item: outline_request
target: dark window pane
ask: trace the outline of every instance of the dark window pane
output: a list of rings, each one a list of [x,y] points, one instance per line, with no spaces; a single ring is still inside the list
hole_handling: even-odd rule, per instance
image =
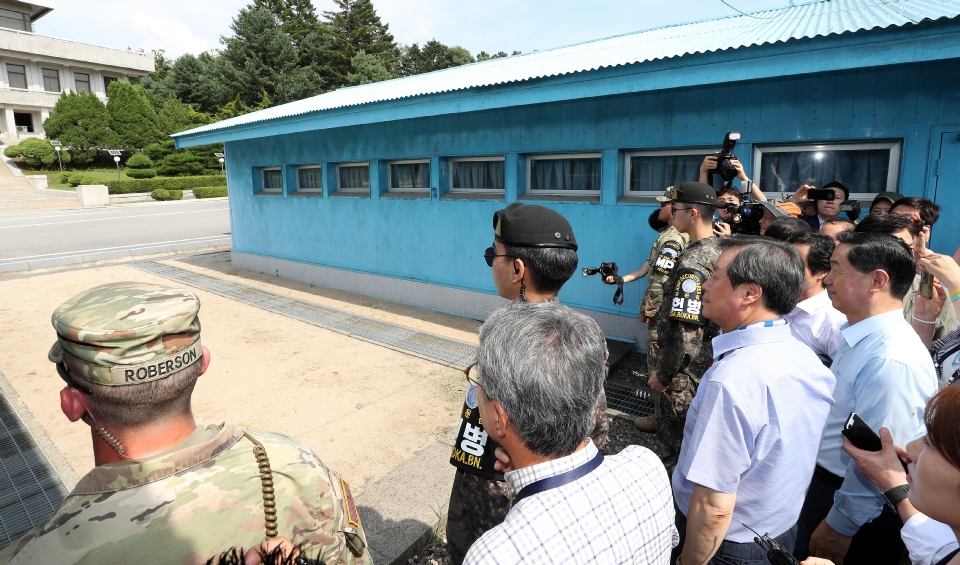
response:
[[[117,78],[104,76],[103,78],[104,84],[104,93],[108,95],[109,93],[109,85],[119,79],[115,79]]]
[[[543,159],[533,160],[531,166],[531,190],[583,190],[600,191],[600,178],[601,158],[573,158],[571,159]]]
[[[668,187],[683,182],[694,182],[699,180],[699,169],[703,159],[703,155],[642,155],[630,157],[630,172],[628,190],[633,191],[662,192]]]
[[[60,87],[59,74],[57,70],[47,69],[41,69],[45,91],[52,92],[60,92]]]
[[[279,191],[282,189],[282,173],[280,169],[263,170],[263,188],[266,192],[268,190]]]
[[[865,149],[861,150],[829,149],[818,150],[813,147],[809,150],[790,152],[763,152],[761,158],[761,172],[759,182],[761,190],[765,192],[794,192],[804,184],[820,187],[829,182],[838,181],[847,186],[852,193],[876,193],[895,189],[887,186],[890,158],[890,149]]]
[[[300,168],[298,171],[298,190],[318,190],[322,188],[321,172],[321,168]]]
[[[504,190],[504,161],[454,161],[452,165],[452,189],[481,189]]]
[[[424,189],[429,187],[429,163],[412,163],[408,164],[390,164],[391,182],[391,188],[398,189]]]
[[[11,10],[4,9],[0,9],[0,27],[24,31],[30,31],[28,27],[29,17],[27,14]]]
[[[25,69],[23,65],[7,64],[7,70],[11,88],[27,89]]]
[[[351,166],[339,167],[339,190],[351,190],[370,189],[369,178],[369,166]]]
[[[77,92],[84,92],[88,93],[91,92],[90,85],[90,81],[89,74],[83,73],[75,73],[75,77],[76,89]]]

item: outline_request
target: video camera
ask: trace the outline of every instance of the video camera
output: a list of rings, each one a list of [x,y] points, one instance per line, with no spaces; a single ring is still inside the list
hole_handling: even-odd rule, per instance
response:
[[[717,161],[716,169],[708,171],[709,175],[719,174],[723,180],[726,186],[732,186],[732,182],[737,176],[738,172],[736,167],[732,164],[732,160],[738,160],[738,156],[732,153],[737,141],[742,138],[740,132],[728,132],[724,138],[722,151],[713,154]]]
[[[585,277],[600,274],[602,281],[606,284],[616,284],[618,288],[612,300],[617,307],[623,305],[623,286],[624,282],[622,277],[618,273],[618,265],[614,262],[602,262],[598,268],[582,268],[582,276]],[[613,277],[615,283],[606,283],[606,277]]]

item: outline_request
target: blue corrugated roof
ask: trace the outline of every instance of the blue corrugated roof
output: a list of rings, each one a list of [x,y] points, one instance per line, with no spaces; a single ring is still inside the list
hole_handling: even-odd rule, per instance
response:
[[[960,16],[960,0],[827,0],[775,9],[641,31],[538,52],[481,62],[424,74],[342,89],[215,123],[173,135],[177,137],[214,131],[228,127],[350,106],[493,85],[503,84],[703,53],[853,32],[870,29],[902,26],[926,21]]]

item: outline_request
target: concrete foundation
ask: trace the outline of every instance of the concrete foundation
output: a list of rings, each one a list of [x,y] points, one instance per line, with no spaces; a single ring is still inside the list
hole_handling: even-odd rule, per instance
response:
[[[106,185],[79,185],[77,189],[76,193],[82,207],[87,207],[108,206],[110,202],[108,188]]]

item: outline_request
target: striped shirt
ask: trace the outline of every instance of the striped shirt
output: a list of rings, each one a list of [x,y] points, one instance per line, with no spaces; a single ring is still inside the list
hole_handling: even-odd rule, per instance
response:
[[[778,320],[754,325],[712,338],[713,350],[719,359],[704,375],[687,414],[681,450],[673,478],[673,489],[678,508],[687,516],[695,484],[720,492],[737,496],[732,520],[725,539],[737,543],[751,542],[754,536],[743,524],[774,537],[784,533],[796,523],[814,467],[822,431],[831,405],[835,378],[813,353],[792,335],[789,326]]]
[[[516,503],[502,524],[484,534],[470,549],[464,561],[465,565],[488,564],[569,564],[592,563],[617,564],[668,564],[672,548],[678,543],[678,534],[674,524],[675,516],[668,478],[661,461],[650,451],[638,446],[629,446],[619,454],[606,457],[598,468],[574,482],[527,497]],[[568,456],[506,473],[505,478],[516,491],[536,481],[570,471],[592,460],[597,455],[597,449],[588,438],[586,447]]]

